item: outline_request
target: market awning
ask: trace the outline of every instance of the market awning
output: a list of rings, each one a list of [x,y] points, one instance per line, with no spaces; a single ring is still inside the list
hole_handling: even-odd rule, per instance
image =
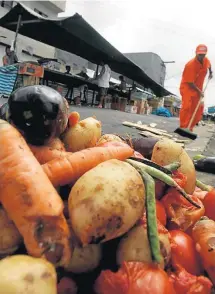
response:
[[[6,14],[0,20],[0,26],[16,32],[18,17],[21,14],[21,26],[18,33],[52,46],[80,56],[98,65],[103,60],[107,62],[113,71],[122,74],[147,88],[151,88],[154,93],[159,96],[173,95],[171,93],[153,80],[137,65],[125,56],[115,48],[107,41],[90,25],[78,14],[73,15],[72,17],[52,19],[44,18],[29,8],[22,4],[18,4]]]

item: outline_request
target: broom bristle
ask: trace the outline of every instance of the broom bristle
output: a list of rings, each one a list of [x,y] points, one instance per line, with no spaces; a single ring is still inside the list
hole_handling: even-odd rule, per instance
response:
[[[184,137],[186,137],[190,139],[195,140],[197,138],[197,134],[194,133],[189,130],[190,129],[177,128],[174,132]]]

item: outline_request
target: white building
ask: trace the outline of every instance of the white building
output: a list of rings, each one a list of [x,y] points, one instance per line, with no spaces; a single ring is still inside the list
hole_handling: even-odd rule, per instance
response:
[[[17,54],[20,61],[25,61],[36,60],[40,57],[54,58],[55,54],[55,48],[45,44],[39,42],[21,35],[18,35],[17,46]],[[24,4],[30,8],[44,17],[48,17],[52,18],[57,17],[58,13],[64,12],[66,7],[66,1],[23,1],[23,5]],[[2,64],[2,58],[5,54],[5,46],[10,45],[14,39],[15,33],[4,28],[0,27],[0,67]],[[10,9],[16,5],[15,1],[0,1],[0,18],[6,14]],[[18,2],[22,3],[22,1]]]

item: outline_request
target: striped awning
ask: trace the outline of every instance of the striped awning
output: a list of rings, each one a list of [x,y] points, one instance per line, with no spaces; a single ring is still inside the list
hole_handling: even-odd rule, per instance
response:
[[[18,73],[18,65],[9,65],[11,66],[0,67],[0,95],[5,95],[9,96],[13,91],[16,81]]]

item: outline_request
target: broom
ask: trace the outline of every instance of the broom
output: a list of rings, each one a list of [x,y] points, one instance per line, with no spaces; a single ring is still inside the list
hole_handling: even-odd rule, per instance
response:
[[[174,132],[184,137],[186,137],[192,140],[195,140],[197,138],[197,134],[194,133],[190,131],[190,128],[192,124],[196,114],[199,108],[199,107],[203,100],[200,98],[198,103],[196,107],[194,112],[193,113],[188,126],[187,128],[177,128]],[[209,78],[207,82],[203,93],[205,93],[206,90],[209,82],[210,80]]]

